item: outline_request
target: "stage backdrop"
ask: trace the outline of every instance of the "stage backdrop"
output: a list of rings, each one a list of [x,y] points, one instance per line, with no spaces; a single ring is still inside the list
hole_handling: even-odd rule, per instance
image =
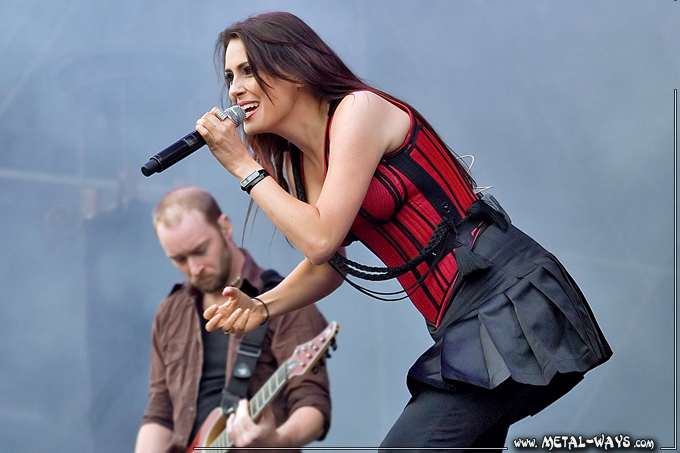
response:
[[[680,86],[680,7],[676,1],[457,1],[345,0],[340,2],[255,0],[246,2],[159,0],[28,0],[0,3],[0,389],[0,451],[131,452],[146,400],[151,320],[157,305],[181,276],[166,259],[153,234],[149,212],[165,191],[180,185],[198,185],[213,192],[236,226],[237,236],[261,264],[288,273],[301,257],[261,214],[242,232],[249,199],[205,148],[163,173],[145,179],[138,168],[151,156],[194,129],[197,118],[221,103],[220,70],[213,65],[213,46],[218,33],[229,24],[253,13],[282,9],[298,14],[320,33],[362,78],[418,107],[458,154],[474,156],[473,177],[502,203],[516,224],[561,258],[584,291],[615,353],[611,361],[594,371],[575,390],[539,416],[519,423],[510,430],[508,446],[513,451],[512,439],[564,435],[588,438],[621,435],[654,440],[656,447],[675,447],[674,174],[674,90]],[[379,303],[345,286],[319,305],[328,319],[339,321],[338,349],[329,362],[333,401],[333,424],[326,440],[309,447],[376,447],[409,399],[404,380],[409,366],[430,344],[423,321],[409,302]],[[357,260],[378,264],[361,246],[352,246],[348,254]]]

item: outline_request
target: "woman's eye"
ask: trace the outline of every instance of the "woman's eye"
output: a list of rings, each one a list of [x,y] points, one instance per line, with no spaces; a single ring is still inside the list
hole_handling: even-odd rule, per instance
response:
[[[246,66],[243,68],[244,74],[245,75],[252,75],[252,71],[250,66]]]
[[[226,73],[224,75],[225,81],[229,86],[233,81],[233,74],[231,73]]]

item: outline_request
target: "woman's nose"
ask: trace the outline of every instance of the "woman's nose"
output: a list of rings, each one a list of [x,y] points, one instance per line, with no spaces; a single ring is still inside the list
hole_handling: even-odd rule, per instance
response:
[[[232,82],[229,88],[229,95],[232,101],[236,102],[237,98],[245,92],[244,85],[242,82],[242,78],[235,78]]]

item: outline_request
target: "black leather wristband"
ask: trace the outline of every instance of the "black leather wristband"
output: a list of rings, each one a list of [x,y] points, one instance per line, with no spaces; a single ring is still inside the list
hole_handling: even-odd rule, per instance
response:
[[[262,180],[269,175],[267,171],[263,169],[259,169],[261,170],[254,171],[240,182],[241,188],[249,194],[253,187]]]

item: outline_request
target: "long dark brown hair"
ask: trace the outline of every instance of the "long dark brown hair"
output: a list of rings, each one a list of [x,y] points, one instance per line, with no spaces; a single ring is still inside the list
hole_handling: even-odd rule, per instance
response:
[[[271,12],[250,17],[227,28],[219,35],[215,48],[215,61],[224,72],[226,48],[232,39],[240,39],[244,45],[251,70],[256,80],[267,94],[268,85],[261,79],[261,74],[296,82],[303,82],[311,93],[320,100],[329,101],[341,99],[352,92],[367,90],[406,106],[454,156],[454,163],[471,188],[475,187],[474,180],[452,150],[444,143],[431,126],[416,109],[404,102],[367,84],[354,74],[334,51],[304,22],[295,15],[285,12]],[[284,161],[284,154],[292,145],[278,135],[266,133],[246,137],[247,143],[259,163],[265,167],[285,190],[291,192],[283,169]],[[230,88],[225,77],[225,88]]]

